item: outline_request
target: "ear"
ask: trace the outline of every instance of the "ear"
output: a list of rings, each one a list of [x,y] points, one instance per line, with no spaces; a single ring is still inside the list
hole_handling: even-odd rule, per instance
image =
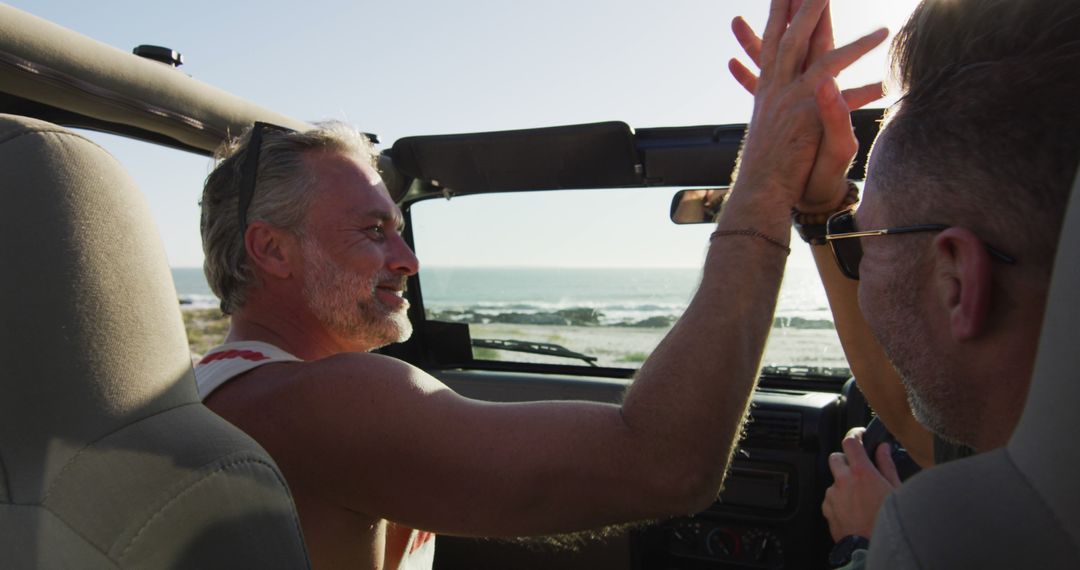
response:
[[[255,267],[264,275],[285,279],[295,273],[293,265],[298,258],[295,252],[297,246],[295,236],[291,233],[261,221],[255,221],[250,223],[245,233],[245,245],[248,258]]]
[[[991,270],[991,260],[983,242],[972,231],[959,227],[943,230],[935,239],[933,244],[936,266],[937,288],[941,304],[948,314],[949,324],[953,337],[959,341],[975,339],[985,331],[991,304],[993,284]]]

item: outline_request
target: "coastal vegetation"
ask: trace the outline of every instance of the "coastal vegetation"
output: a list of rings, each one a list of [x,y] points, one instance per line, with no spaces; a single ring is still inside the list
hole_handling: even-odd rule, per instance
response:
[[[215,308],[194,308],[181,310],[182,313],[190,349],[194,356],[200,357],[212,348],[222,343],[228,331],[230,319]]]

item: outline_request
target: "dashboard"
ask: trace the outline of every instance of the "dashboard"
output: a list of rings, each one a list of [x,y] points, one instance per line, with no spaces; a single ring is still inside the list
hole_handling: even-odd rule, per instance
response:
[[[759,390],[754,396],[751,416],[718,500],[707,510],[692,516],[663,522],[640,532],[634,541],[636,568],[674,570],[678,569],[723,568],[771,569],[824,567],[831,541],[820,508],[825,489],[831,483],[826,463],[829,450],[822,442],[839,442],[841,425],[841,399],[835,394],[788,391]]]
[[[559,567],[564,568],[610,567],[643,570],[824,568],[831,542],[820,508],[825,489],[832,483],[826,462],[846,428],[844,397],[838,393],[790,389],[759,388],[754,394],[751,412],[720,497],[706,510],[691,516],[660,521],[603,544],[588,545],[574,555],[524,548],[515,555],[511,547],[490,542],[441,538],[435,568]],[[491,401],[522,401],[546,399],[571,399],[618,402],[627,382],[610,378],[456,369],[432,372],[462,396]]]

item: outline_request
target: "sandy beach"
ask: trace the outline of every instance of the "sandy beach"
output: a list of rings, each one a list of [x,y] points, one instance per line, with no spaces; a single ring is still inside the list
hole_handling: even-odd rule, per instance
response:
[[[633,368],[640,366],[667,332],[668,328],[652,328],[601,326],[573,326],[491,323],[481,324],[475,323],[470,325],[471,338],[499,340],[509,339],[556,344],[575,352],[596,357],[598,366]],[[765,365],[794,366],[846,367],[847,363],[840,349],[834,330],[787,327],[773,327],[763,362]],[[222,341],[228,329],[228,319],[216,309],[184,309],[183,314],[192,353],[198,357]],[[585,364],[575,359],[484,348],[474,348],[474,354],[477,359],[560,364]]]
[[[598,366],[637,368],[667,333],[667,328],[641,328],[594,326],[560,326],[505,324],[471,324],[470,328],[472,339],[516,339],[558,344],[573,351],[596,357]],[[846,367],[847,363],[839,347],[834,330],[787,328],[776,327],[772,331],[763,361],[764,365],[794,366]],[[487,349],[474,349],[475,356],[482,359],[564,364],[575,363],[573,359]]]

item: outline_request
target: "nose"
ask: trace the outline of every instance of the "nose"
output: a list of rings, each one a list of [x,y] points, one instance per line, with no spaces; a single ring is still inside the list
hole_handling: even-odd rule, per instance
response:
[[[415,275],[419,269],[419,261],[415,254],[401,235],[395,234],[387,260],[387,264],[390,270],[402,275],[409,276]]]

